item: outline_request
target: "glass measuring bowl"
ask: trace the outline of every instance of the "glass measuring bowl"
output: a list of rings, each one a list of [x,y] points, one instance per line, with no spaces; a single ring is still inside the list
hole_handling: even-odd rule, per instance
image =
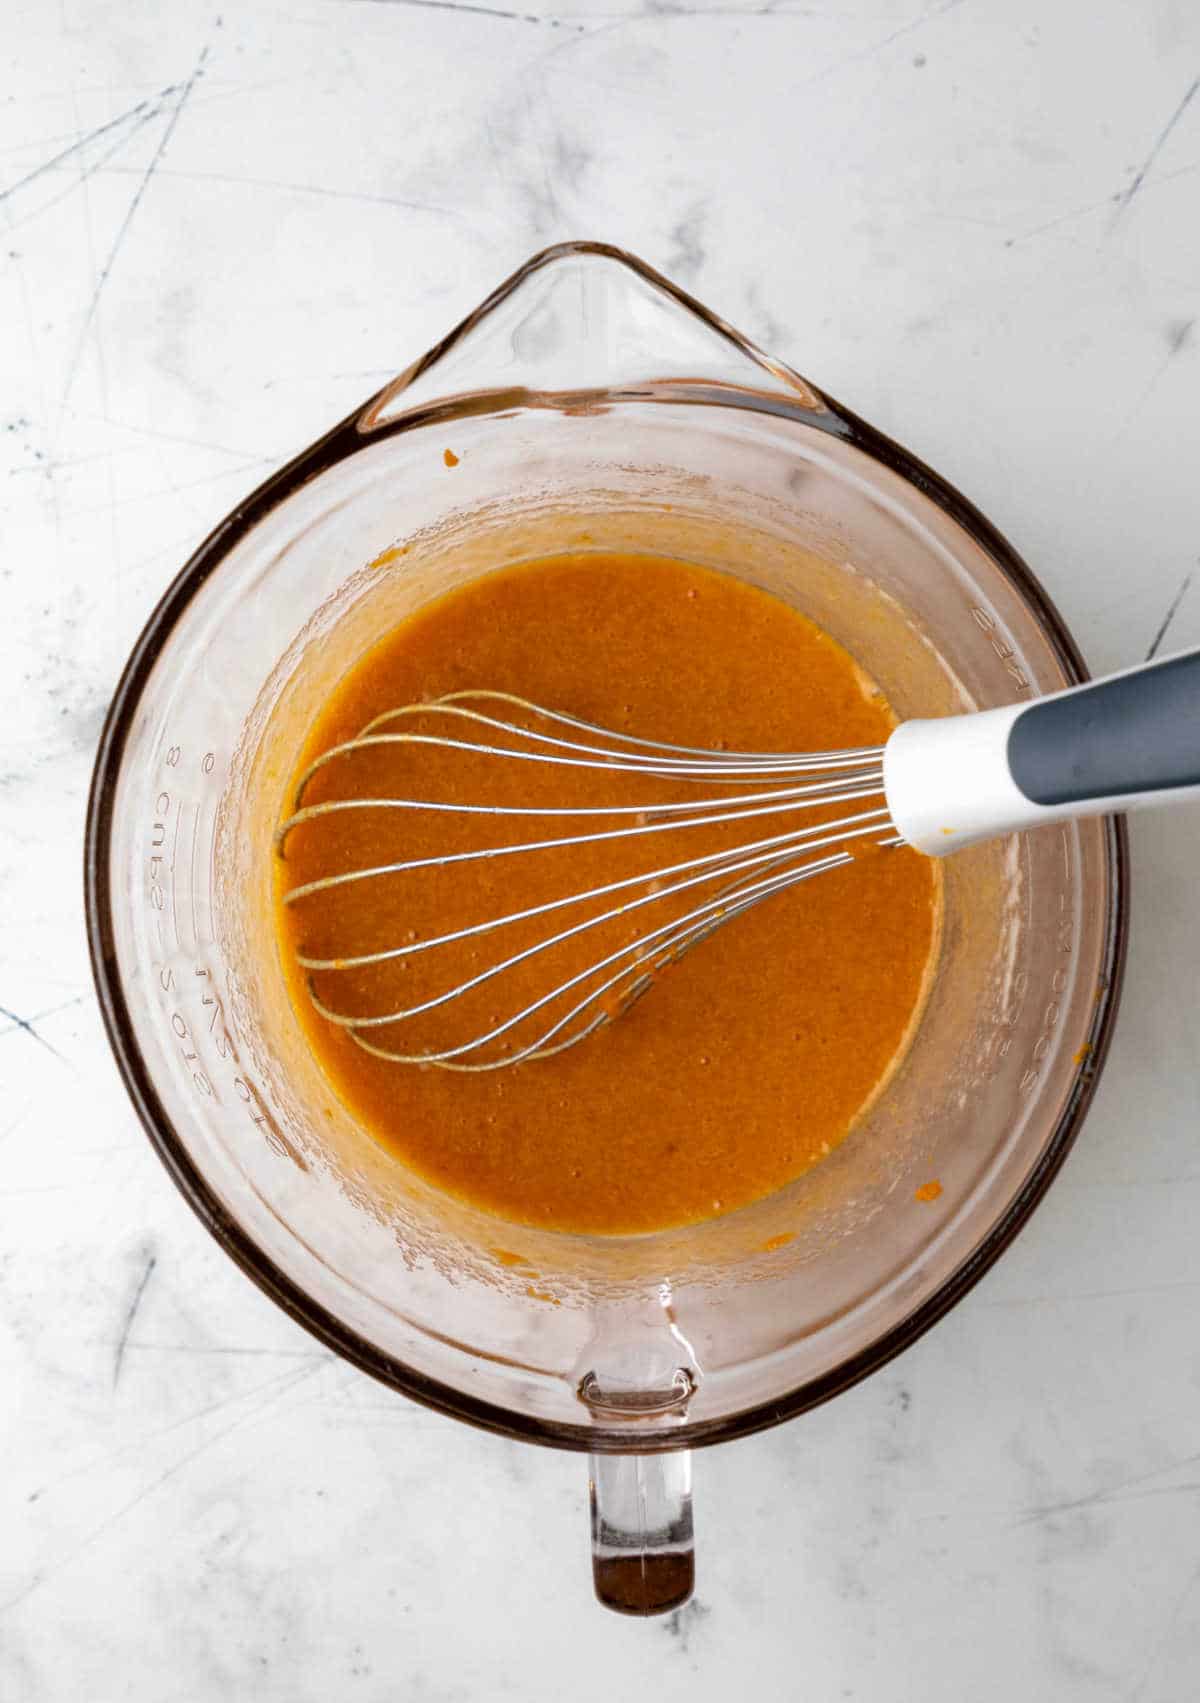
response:
[[[590,1454],[594,1574],[600,1600],[634,1614],[677,1606],[692,1588],[690,1449],[775,1424],[835,1394],[894,1356],[951,1306],[1014,1236],[1063,1160],[1090,1099],[1115,1014],[1125,937],[1125,849],[1113,819],[1056,827],[959,855],[945,864],[946,927],[936,983],[908,1058],[883,1095],[830,1160],[771,1199],[697,1227],[634,1238],[570,1237],[500,1222],[437,1193],[380,1150],[337,1103],[306,1049],[284,992],[270,921],[270,841],[294,758],[319,698],[369,639],[450,584],[560,547],[656,549],[743,575],[803,609],[859,657],[903,716],[992,706],[1080,679],[1082,661],[1044,592],[998,533],[936,475],[629,256],[599,244],[569,244],[538,254],[441,344],[243,502],[190,559],[150,619],[122,676],[100,743],[87,826],[86,891],[91,950],[106,1025],[130,1095],[168,1170],[227,1252],[293,1317],[358,1367],[429,1406],[511,1436]],[[920,1202],[916,1187],[936,1177],[941,1197]]]

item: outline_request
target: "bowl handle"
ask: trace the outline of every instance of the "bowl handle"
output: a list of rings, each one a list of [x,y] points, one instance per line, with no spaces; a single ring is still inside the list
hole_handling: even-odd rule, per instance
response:
[[[602,1378],[592,1370],[581,1381],[577,1392],[604,1436],[604,1443],[591,1452],[589,1476],[593,1577],[597,1599],[607,1608],[629,1615],[648,1616],[678,1609],[691,1597],[694,1581],[694,1559],[691,1452],[668,1442],[639,1453],[652,1431],[660,1438],[681,1426],[697,1381],[691,1369],[679,1365],[669,1377],[633,1385]]]
[[[678,1609],[691,1597],[694,1583],[694,1561],[691,1452],[686,1449],[654,1454],[592,1454],[589,1475],[593,1577],[596,1596],[603,1606],[626,1615],[649,1616]]]

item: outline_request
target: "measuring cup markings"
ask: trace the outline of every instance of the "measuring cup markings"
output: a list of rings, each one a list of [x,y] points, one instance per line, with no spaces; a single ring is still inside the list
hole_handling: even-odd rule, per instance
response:
[[[1015,649],[1003,634],[996,620],[988,611],[977,605],[970,605],[970,612],[976,623],[988,636],[991,647],[1004,665],[1007,672],[1021,692],[1031,692],[1031,683],[1017,661]]]
[[[226,1078],[250,1123],[257,1129],[273,1152],[307,1171],[307,1161],[284,1135],[257,1085],[242,1066],[237,1045],[225,1016],[224,1003],[217,991],[217,974],[209,965],[192,965],[192,976],[181,983],[172,964],[154,965],[167,1019],[180,1057],[199,1096],[224,1105],[219,1078]],[[200,1018],[190,1023],[184,1009],[199,997]],[[215,1061],[205,1053],[215,1053]]]
[[[228,1082],[251,1123],[275,1153],[306,1170],[308,1164],[281,1131],[259,1088],[244,1070],[218,987],[220,971],[197,957],[213,933],[215,868],[211,852],[205,863],[206,880],[202,881],[204,799],[188,799],[174,786],[161,788],[154,797],[148,838],[147,893],[159,955],[152,963],[162,1007],[178,1055],[199,1098],[224,1105],[222,1082]],[[161,762],[182,779],[187,764],[184,745],[170,742]],[[217,765],[216,751],[205,750],[197,762],[202,776],[211,777]]]
[[[1068,989],[1070,978],[1068,967],[1060,963],[1053,971],[1050,981],[1051,998],[1042,1016],[1039,1032],[1031,1049],[1031,1062],[1020,1079],[1019,1088],[1022,1093],[1029,1093],[1040,1080],[1044,1062],[1050,1052],[1062,1009],[1062,996]],[[1065,885],[1059,894],[1059,916],[1055,925],[1055,952],[1069,958],[1074,952],[1074,920],[1071,913],[1069,889]],[[1063,853],[1065,878],[1070,875],[1068,831],[1065,827],[1059,830]]]

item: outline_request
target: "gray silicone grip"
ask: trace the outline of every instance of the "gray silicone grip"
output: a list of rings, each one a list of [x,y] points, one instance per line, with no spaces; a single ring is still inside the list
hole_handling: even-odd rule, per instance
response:
[[[1199,650],[1147,666],[1094,685],[1081,687],[1034,704],[1017,717],[1009,732],[1007,755],[1012,778],[1027,798],[1040,805],[1048,806],[1200,785],[1200,654]]]

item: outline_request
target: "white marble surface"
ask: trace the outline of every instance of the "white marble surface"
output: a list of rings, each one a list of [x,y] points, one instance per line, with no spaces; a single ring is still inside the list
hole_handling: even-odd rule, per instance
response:
[[[591,1604],[581,1461],[496,1441],[405,1404],[325,1355],[230,1267],[173,1190],[133,1119],[100,1032],[82,935],[78,847],[93,744],[118,667],[152,603],[193,543],[262,475],[426,345],[532,249],[570,234],[624,242],[926,457],[981,503],[1035,565],[1097,667],[1137,661],[1174,608],[1168,645],[1200,641],[1200,13],[1192,0],[769,0],[767,4],[501,0],[9,0],[0,17],[0,457],[3,463],[0,674],[0,1689],[4,1703],[179,1703],[249,1697],[275,1703],[726,1698],[739,1692],[863,1703],[1185,1703],[1200,1685],[1200,962],[1195,813],[1134,824],[1137,904],[1125,1007],[1109,1069],[1077,1152],[1022,1239],[964,1304],[892,1368],[810,1418],[698,1459],[700,1586],[694,1606],[665,1623],[622,1623]]]

